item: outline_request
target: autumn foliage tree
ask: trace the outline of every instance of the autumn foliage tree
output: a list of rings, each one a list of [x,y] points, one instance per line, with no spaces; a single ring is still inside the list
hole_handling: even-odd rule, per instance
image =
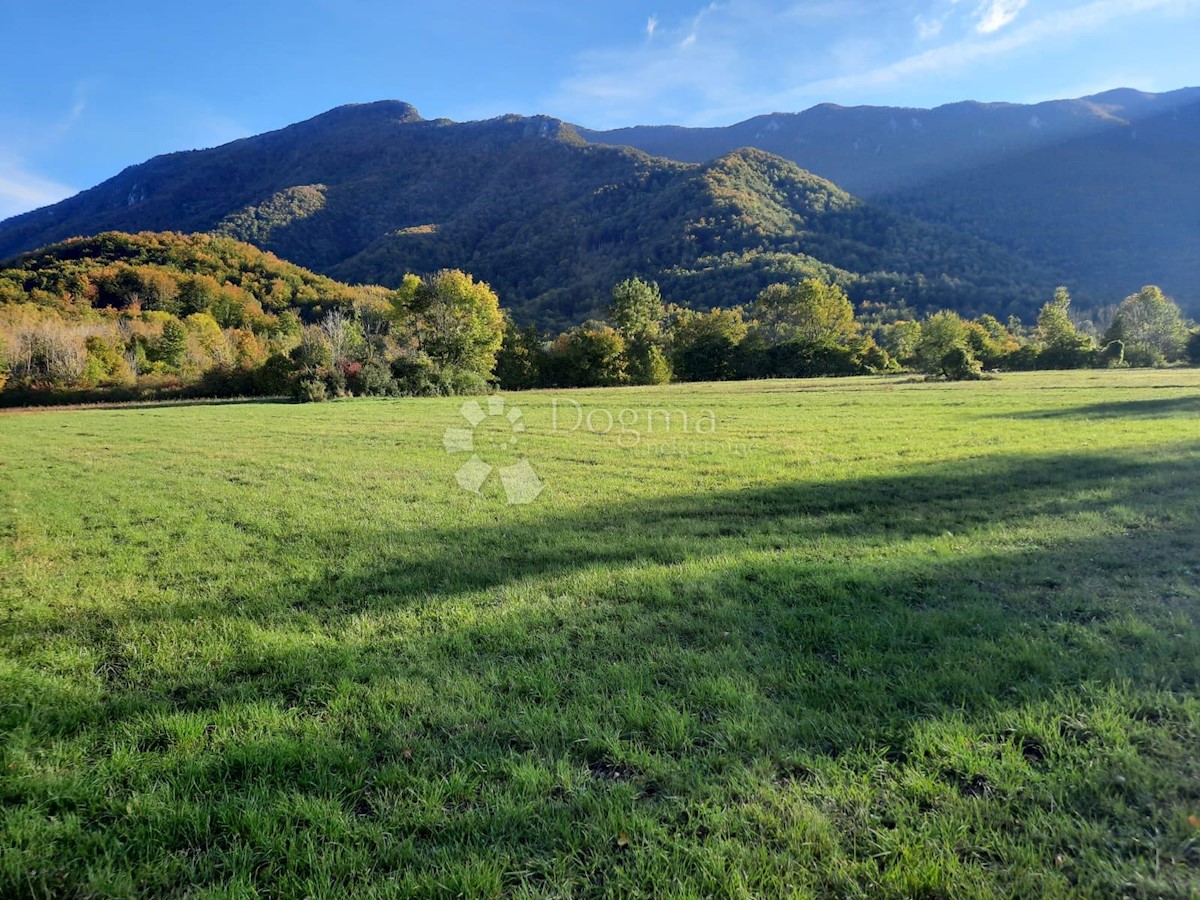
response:
[[[488,285],[461,271],[444,270],[425,278],[407,277],[393,298],[394,324],[402,334],[407,335],[417,351],[426,355],[439,366],[490,379],[496,366],[496,356],[502,344],[504,324],[498,298]]]

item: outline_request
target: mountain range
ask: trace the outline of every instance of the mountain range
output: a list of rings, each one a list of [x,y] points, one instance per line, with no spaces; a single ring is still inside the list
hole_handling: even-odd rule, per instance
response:
[[[1120,89],[1079,99],[1030,104],[960,102],[933,109],[819,106],[801,113],[760,116],[726,128],[639,127],[605,132],[580,130],[590,141],[631,146],[673,159],[698,162],[747,145],[779,155],[859,196],[921,219],[948,225],[997,244],[1036,265],[1047,268],[1094,302],[1117,299],[1149,282],[1157,283],[1194,308],[1200,307],[1200,173],[1200,87],[1159,94]]]
[[[744,303],[767,283],[817,273],[842,282],[856,299],[1030,316],[1061,280],[1077,288],[1087,302],[1110,302],[1151,281],[1188,303],[1200,302],[1200,259],[1192,249],[1200,220],[1200,181],[1189,164],[1200,141],[1200,90],[1155,96],[1128,92],[1034,106],[959,104],[930,111],[822,106],[801,114],[763,117],[724,129],[642,128],[596,133],[547,117],[508,116],[483,122],[426,121],[409,104],[391,101],[342,107],[293,126],[218,147],[155,157],[63,202],[0,223],[0,260],[73,236],[112,230],[214,232],[246,241],[341,281],[396,284],[404,273],[462,267],[490,281],[519,318],[557,327],[596,314],[611,283],[635,273],[658,279],[670,299],[698,306]]]

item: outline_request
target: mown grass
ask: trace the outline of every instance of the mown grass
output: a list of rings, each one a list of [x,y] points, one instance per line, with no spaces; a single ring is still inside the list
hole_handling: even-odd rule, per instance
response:
[[[479,497],[458,489],[442,432],[461,423],[457,400],[352,401],[316,406],[259,404],[0,414],[0,895],[205,896],[488,895],[1196,896],[1200,877],[1200,372],[1025,374],[968,386],[865,379],[514,395],[527,427],[519,447],[548,486],[535,504],[509,507],[494,479]],[[565,430],[576,418],[568,399],[589,410],[657,410],[689,412],[641,438]]]

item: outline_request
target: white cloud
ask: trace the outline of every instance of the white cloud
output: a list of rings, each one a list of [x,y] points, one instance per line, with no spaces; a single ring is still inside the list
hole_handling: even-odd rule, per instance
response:
[[[935,48],[869,71],[811,82],[787,93],[792,96],[808,96],[836,91],[877,87],[892,84],[914,76],[942,73],[963,68],[987,59],[1002,56],[1043,41],[1087,32],[1120,18],[1177,6],[1174,0],[1094,0],[1088,3],[1034,20],[1003,35],[987,39],[969,38]]]
[[[918,15],[914,20],[914,27],[916,31],[918,39],[924,41],[939,37],[944,27],[946,21],[942,18],[928,18]]]
[[[824,100],[847,103],[878,102],[883,92],[957,74],[1013,55],[1027,47],[1084,35],[1117,21],[1153,14],[1195,13],[1200,0],[1057,0],[1056,8],[1021,0],[927,0],[922,19],[913,20],[913,9],[877,0],[845,0],[839,3],[808,0],[725,0],[702,7],[694,17],[658,22],[654,41],[591,51],[578,58],[576,68],[539,107],[585,125],[601,128],[645,122],[670,122],[689,125],[724,124],[761,113],[802,109]],[[894,40],[895,28],[916,25],[919,38],[921,21],[939,23],[926,26],[926,48],[899,56],[911,43]]]
[[[1016,20],[1021,11],[1027,6],[1029,0],[985,0],[978,9],[976,31],[981,34],[991,34],[1001,30]]]
[[[917,39],[922,42],[931,41],[941,36],[951,18],[957,15],[959,0],[937,0],[929,9],[916,15],[912,21]]]
[[[4,123],[0,130],[5,139],[0,145],[0,221],[59,201],[77,193],[75,189],[39,174],[30,167],[26,159],[38,156],[67,137],[86,110],[90,83],[85,80],[75,84],[70,105],[62,115],[42,127],[32,127],[27,123]]]
[[[19,158],[0,156],[0,220],[57,202],[76,193],[74,189],[41,176],[30,170]]]
[[[659,24],[659,20],[657,16],[653,15],[648,18],[646,29],[647,38],[653,38],[656,31],[657,31]]]
[[[820,54],[807,50],[814,38],[814,30],[857,13],[876,0],[842,0],[836,3],[823,0],[724,0],[697,6],[694,15],[658,19],[653,40],[639,40],[635,45],[593,49],[577,57],[575,71],[537,104],[538,108],[590,126],[612,126],[631,123],[635,110],[651,108],[655,119],[684,119],[695,124],[705,108],[738,105],[746,84],[759,83],[783,69],[791,81],[814,77],[820,70]]]

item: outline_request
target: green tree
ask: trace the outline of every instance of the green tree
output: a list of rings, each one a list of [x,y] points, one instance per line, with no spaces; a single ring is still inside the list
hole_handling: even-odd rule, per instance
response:
[[[1186,351],[1187,358],[1191,365],[1196,366],[1200,366],[1200,327],[1191,331],[1188,337]],[[0,357],[2,357],[2,349],[0,349]]]
[[[617,330],[606,324],[598,322],[589,322],[562,335],[555,344],[555,354],[561,362],[563,369],[558,378],[566,386],[587,387],[620,385],[628,382],[628,374],[626,366],[626,345],[624,339]]]
[[[658,284],[634,277],[621,282],[612,289],[609,320],[627,342],[653,342],[660,337],[665,310]]]
[[[686,381],[715,381],[736,377],[737,351],[747,334],[748,328],[741,307],[729,309],[714,308],[707,312],[697,312],[685,309],[675,311],[669,334],[672,360],[677,376]]]
[[[1076,327],[1070,316],[1071,299],[1067,287],[1061,286],[1055,290],[1053,299],[1043,306],[1037,317],[1036,334],[1037,340],[1046,347],[1066,346],[1074,344],[1078,335]]]
[[[161,335],[153,347],[153,355],[154,359],[173,369],[178,369],[183,363],[187,347],[187,333],[182,323],[177,319],[173,317],[164,322]]]
[[[220,285],[212,277],[205,275],[197,275],[184,278],[180,281],[177,295],[175,299],[180,314],[185,315],[208,311],[212,307],[220,291]]]
[[[141,282],[140,288],[142,308],[148,310],[159,310],[178,315],[182,308],[177,300],[178,288],[177,280],[167,271],[152,267],[143,267],[138,270]]]
[[[543,375],[542,358],[544,354],[541,337],[536,327],[532,325],[522,329],[517,326],[510,315],[505,311],[502,343],[498,352],[495,373],[499,386],[507,390],[525,390],[540,386]]]
[[[769,286],[758,295],[752,307],[752,315],[769,343],[793,341],[842,345],[859,332],[859,325],[855,319],[853,306],[842,288],[815,278],[810,278],[793,285],[777,284]]]
[[[1187,330],[1180,308],[1156,286],[1147,286],[1137,293],[1125,299],[1118,309],[1112,323],[1105,336],[1106,342],[1121,342],[1124,347],[1124,358],[1131,365],[1151,366],[1176,361],[1182,357],[1187,339]]]
[[[440,367],[473,373],[486,378],[492,377],[496,364],[496,355],[502,344],[504,323],[497,296],[488,285],[459,270],[444,270],[421,280],[408,275],[392,299],[396,325],[401,332],[409,335],[417,350],[426,354]]]
[[[94,334],[86,338],[87,357],[80,383],[85,386],[92,387],[107,384],[127,384],[133,382],[133,375],[123,353],[124,345]]]
[[[993,368],[1002,364],[1007,356],[1019,348],[1019,343],[1004,324],[990,314],[984,314],[968,325],[968,343],[972,353],[984,367]]]
[[[914,353],[914,360],[918,368],[925,373],[942,375],[952,380],[962,377],[971,370],[972,364],[977,362],[970,348],[968,324],[956,313],[949,311],[942,311],[927,317],[922,324],[921,336]]]
[[[955,381],[970,380],[975,380],[982,377],[982,366],[967,347],[956,346],[946,353],[940,364],[941,370],[947,379]]]
[[[298,369],[302,371],[314,371],[318,369],[327,369],[333,366],[335,361],[334,351],[325,333],[319,328],[315,326],[310,326],[304,329],[298,344],[291,352],[290,356]]]
[[[609,314],[610,320],[625,341],[627,375],[630,382],[637,384],[660,384],[671,380],[671,367],[661,347],[662,324],[666,314],[658,284],[633,278],[621,282],[613,288]]]
[[[920,341],[922,328],[920,321],[902,320],[893,323],[881,325],[876,329],[877,333],[876,338],[880,346],[894,359],[903,364],[907,364],[912,358]]]
[[[1071,298],[1066,288],[1061,286],[1055,292],[1053,299],[1045,304],[1039,313],[1035,330],[1035,337],[1038,343],[1037,365],[1042,368],[1067,369],[1085,367],[1095,362],[1095,342],[1090,336],[1080,333],[1070,315]]]

